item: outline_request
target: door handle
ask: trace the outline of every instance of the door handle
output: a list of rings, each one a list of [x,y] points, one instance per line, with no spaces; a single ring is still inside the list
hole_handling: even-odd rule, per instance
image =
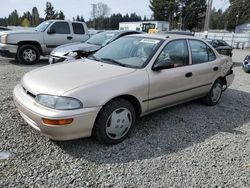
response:
[[[219,68],[218,67],[214,67],[213,69],[214,71],[218,71]]]
[[[185,77],[192,77],[193,73],[192,75],[192,72],[187,72],[189,73],[186,73]]]
[[[69,40],[73,39],[73,37],[69,36],[66,38]]]

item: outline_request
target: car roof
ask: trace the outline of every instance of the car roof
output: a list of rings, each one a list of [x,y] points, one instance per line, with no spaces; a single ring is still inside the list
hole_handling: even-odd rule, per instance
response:
[[[199,39],[193,36],[184,35],[174,34],[158,34],[152,33],[150,34],[146,33],[142,33],[144,34],[129,35],[132,36],[138,36],[136,37],[140,36],[139,37],[151,38],[164,40],[169,39]]]

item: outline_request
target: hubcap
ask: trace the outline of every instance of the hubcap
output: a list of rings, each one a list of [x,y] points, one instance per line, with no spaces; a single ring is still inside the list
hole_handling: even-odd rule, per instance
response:
[[[36,52],[32,49],[25,49],[23,52],[23,56],[24,60],[28,62],[32,62],[35,61],[35,60],[37,56],[36,57]]]
[[[222,88],[221,84],[217,83],[216,84],[213,88],[212,93],[212,102],[216,103],[216,101],[217,103],[220,98],[222,90]]]
[[[106,123],[106,133],[109,138],[117,140],[118,139],[122,138],[129,130],[132,124],[132,115],[130,111],[128,109],[124,108],[120,108],[115,110],[114,110],[109,117]]]

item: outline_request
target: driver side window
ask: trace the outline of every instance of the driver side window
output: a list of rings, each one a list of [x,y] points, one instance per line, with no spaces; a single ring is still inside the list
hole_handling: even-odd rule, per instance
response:
[[[50,29],[55,31],[56,34],[70,34],[70,30],[69,25],[67,22],[55,22],[51,27]]]
[[[184,66],[189,64],[189,55],[188,48],[186,40],[176,40],[169,42],[165,47],[159,56],[157,60],[157,62],[164,62],[167,64],[172,68]]]

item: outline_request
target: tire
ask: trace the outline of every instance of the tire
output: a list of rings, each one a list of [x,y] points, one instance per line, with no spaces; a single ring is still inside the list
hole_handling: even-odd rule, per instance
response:
[[[40,53],[37,47],[36,47],[32,45],[26,44],[18,48],[17,54],[17,58],[18,62],[22,63],[23,64],[31,65],[37,63],[40,59]]]
[[[218,104],[219,101],[221,97],[223,89],[223,85],[221,80],[219,79],[217,79],[214,83],[211,89],[207,95],[203,98],[203,102],[207,105],[209,106],[213,106],[217,104]]]
[[[94,137],[101,143],[104,144],[112,145],[120,143],[130,135],[131,131],[134,126],[136,118],[135,110],[132,104],[126,100],[122,99],[117,99],[110,102],[103,107],[100,112],[97,118],[94,126],[93,133]],[[113,123],[112,121],[113,118]]]

